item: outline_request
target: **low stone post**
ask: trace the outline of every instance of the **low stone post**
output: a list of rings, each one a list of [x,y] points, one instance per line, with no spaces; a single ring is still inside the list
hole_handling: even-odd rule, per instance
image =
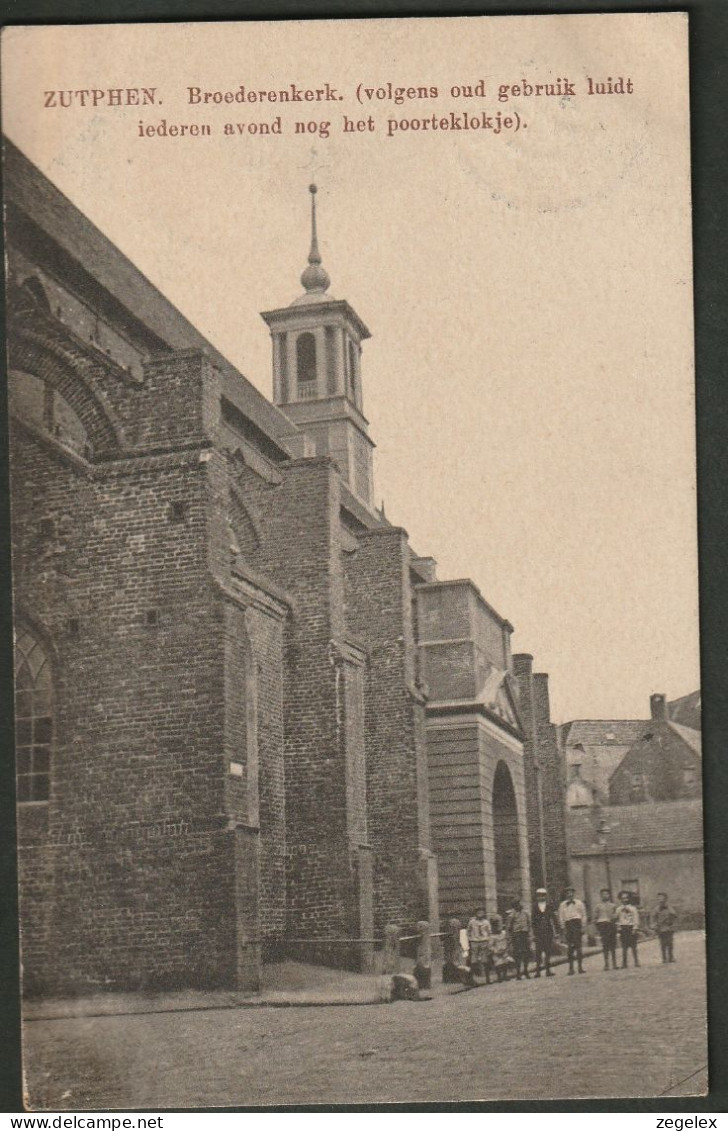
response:
[[[442,977],[444,983],[453,983],[461,981],[461,969],[464,965],[460,939],[461,923],[457,918],[452,918],[448,921],[447,929],[444,939],[444,957]]]
[[[396,924],[386,924],[384,933],[383,973],[391,975],[397,973],[399,969],[399,945],[400,927]]]
[[[430,925],[428,921],[419,921],[416,926],[419,937],[417,941],[417,956],[414,974],[420,989],[430,989],[432,982],[432,941],[430,935]]]

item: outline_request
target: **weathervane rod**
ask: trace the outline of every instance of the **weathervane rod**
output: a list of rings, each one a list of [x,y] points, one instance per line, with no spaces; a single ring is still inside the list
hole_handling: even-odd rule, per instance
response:
[[[311,183],[308,188],[311,195],[311,226],[312,230],[311,247],[308,259],[308,263],[317,265],[321,263],[321,258],[318,245],[317,236],[316,201],[317,186]]]

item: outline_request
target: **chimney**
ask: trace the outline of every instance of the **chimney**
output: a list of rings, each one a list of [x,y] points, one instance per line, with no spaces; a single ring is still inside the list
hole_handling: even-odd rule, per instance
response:
[[[533,663],[533,655],[525,653],[519,653],[513,655],[512,659],[513,663],[513,671],[517,678],[524,676],[531,678]]]
[[[436,571],[437,569],[437,561],[432,557],[426,556],[424,557],[414,557],[412,560],[412,567],[426,582],[433,583],[437,581]]]
[[[550,714],[549,675],[546,673],[534,673],[534,687],[535,713],[539,724],[543,725],[551,723]]]
[[[668,717],[668,709],[666,695],[659,693],[651,694],[650,701],[651,718],[655,720],[660,720],[667,721]]]

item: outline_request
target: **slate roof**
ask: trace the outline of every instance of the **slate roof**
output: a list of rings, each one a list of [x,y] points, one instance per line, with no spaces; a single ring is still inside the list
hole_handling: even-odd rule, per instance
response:
[[[677,733],[698,756],[702,756],[702,749],[701,732],[690,727],[681,725],[671,720],[669,725],[673,731]]]
[[[5,137],[3,171],[6,200],[11,201],[75,260],[81,263],[86,273],[171,350],[202,349],[221,372],[225,383],[234,386],[236,403],[255,425],[285,450],[284,437],[293,435],[298,430],[285,414],[264,397],[164,296],[66,197]]]
[[[581,743],[584,747],[608,745],[629,747],[643,734],[650,720],[576,720],[566,725],[568,729],[565,735],[565,742],[567,746],[573,746],[577,743]]]
[[[669,718],[674,722],[695,730],[701,730],[701,693],[699,689],[695,691],[668,703],[668,710]]]
[[[625,806],[611,806],[595,810],[572,810],[567,815],[568,844],[571,855],[604,855],[604,848],[597,843],[596,831],[600,820],[604,820],[608,826],[607,847],[609,853],[645,851],[665,851],[683,849],[701,849],[703,842],[703,826],[702,803],[700,799],[657,802]]]

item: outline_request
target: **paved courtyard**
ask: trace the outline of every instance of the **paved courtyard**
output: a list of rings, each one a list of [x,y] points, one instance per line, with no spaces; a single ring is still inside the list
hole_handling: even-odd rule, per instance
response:
[[[697,1095],[706,1089],[705,958],[703,933],[677,935],[677,964],[662,966],[654,940],[641,946],[641,968],[605,973],[599,955],[587,960],[585,976],[569,977],[561,965],[555,978],[514,982],[436,997],[428,1002],[379,1005],[230,1009],[28,1021],[24,1033],[27,1081],[32,1107],[51,1109],[105,1108],[110,1110],[277,1104],[407,1102],[607,1096]]]

